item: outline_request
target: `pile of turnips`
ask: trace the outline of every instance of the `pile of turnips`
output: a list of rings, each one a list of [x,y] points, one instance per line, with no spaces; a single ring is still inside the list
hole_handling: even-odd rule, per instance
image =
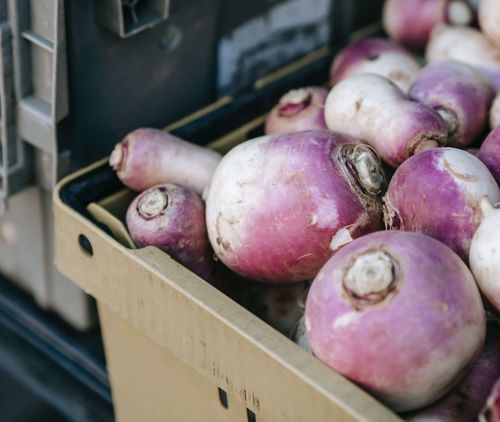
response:
[[[285,94],[267,116],[262,136],[238,144],[224,156],[156,129],[138,129],[127,135],[111,154],[110,164],[128,188],[141,192],[131,203],[126,216],[126,225],[137,247],[152,245],[160,248],[185,267],[232,296],[284,334],[290,334],[300,346],[410,420],[456,421],[471,420],[500,421],[500,374],[500,340],[495,313],[500,312],[500,206],[500,91],[500,0],[386,0],[382,19],[389,38],[366,38],[349,44],[332,59],[328,87],[299,87]]]

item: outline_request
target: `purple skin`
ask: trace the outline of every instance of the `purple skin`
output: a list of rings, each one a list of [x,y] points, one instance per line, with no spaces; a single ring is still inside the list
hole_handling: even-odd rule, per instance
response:
[[[405,94],[396,86],[384,77],[373,74],[357,74],[341,81],[333,87],[327,98],[325,106],[325,119],[330,130],[346,134],[361,139],[374,148],[385,162],[395,168],[412,155],[425,149],[444,145],[447,139],[447,126],[439,115],[433,110],[421,104],[409,100]]]
[[[479,71],[465,64],[453,61],[443,61],[428,65],[422,71],[412,85],[409,91],[410,98],[432,108],[439,113],[448,125],[448,137],[447,146],[463,148],[471,144],[480,134],[487,122],[490,107],[494,97],[495,93],[492,87]]]
[[[216,254],[226,266],[244,277],[271,283],[291,283],[311,279],[334,251],[354,238],[381,228],[381,196],[385,188],[385,178],[378,155],[367,145],[354,145],[352,138],[324,130],[317,130],[262,137],[247,141],[232,149],[222,160],[212,180],[207,197],[207,225],[209,238]]]
[[[428,41],[431,32],[434,27],[440,23],[454,21],[458,21],[455,23],[469,23],[466,21],[474,19],[471,11],[469,14],[466,7],[461,15],[456,17],[450,12],[450,0],[386,0],[383,12],[383,20],[384,28],[392,39],[412,49],[423,49]],[[463,22],[457,22],[463,20]]]
[[[324,117],[324,105],[328,92],[325,88],[319,87],[308,87],[290,91],[281,98],[279,102],[271,111],[266,120],[265,131],[266,134],[282,134],[307,130],[323,129],[327,129]]]
[[[393,231],[384,231],[366,235],[348,244],[331,257],[314,280],[306,300],[305,322],[308,340],[316,357],[373,394],[396,411],[410,411],[426,405],[440,398],[456,384],[480,353],[484,341],[486,325],[485,315],[479,291],[470,272],[458,256],[440,242],[422,234]]]
[[[478,157],[482,162],[486,165],[498,184],[500,184],[500,125],[494,129],[492,131],[483,142],[479,150]]]
[[[406,422],[422,422],[426,421],[441,422],[466,422],[477,420],[478,415],[485,403],[488,395],[497,379],[500,377],[500,340],[498,330],[489,324],[487,331],[485,343],[480,356],[467,374],[453,390],[437,402],[430,406],[405,416]]]
[[[129,188],[138,191],[142,191],[159,184],[166,183],[171,183],[186,187],[201,195],[210,182],[212,175],[221,159],[221,155],[216,152],[185,141],[161,130],[146,128],[141,128],[131,132],[119,143],[115,147],[108,162],[116,172],[120,180]]]
[[[204,204],[197,194],[185,188],[171,184],[166,184],[153,187],[138,195],[129,206],[126,216],[127,227],[134,242],[139,246],[155,246],[167,253],[175,260],[186,267],[199,276],[207,281],[212,282],[214,260],[212,258],[212,252],[208,241],[205,222],[205,213]]]
[[[366,38],[348,45],[336,55],[330,69],[330,82],[332,86],[338,82],[354,74],[365,73],[374,73],[385,77],[393,82],[405,92],[407,92],[411,84],[419,72],[421,67],[415,57],[407,50],[396,43],[386,39],[372,37],[374,38]]]
[[[399,167],[391,179],[388,190],[384,198],[384,217],[387,229],[410,231],[423,233],[439,240],[452,249],[465,260],[467,260],[472,237],[480,222],[481,218],[479,203],[483,196],[487,195],[492,202],[500,200],[500,189],[486,167],[478,159],[466,151],[447,147],[425,151],[410,158]]]

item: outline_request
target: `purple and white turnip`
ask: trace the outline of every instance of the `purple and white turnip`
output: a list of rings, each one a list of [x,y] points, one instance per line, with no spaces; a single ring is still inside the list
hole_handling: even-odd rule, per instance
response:
[[[474,16],[470,7],[465,1],[455,0],[386,0],[383,11],[383,22],[384,28],[391,38],[400,43],[408,47],[415,49],[420,49],[424,48],[434,27],[441,23],[450,23],[454,25],[466,25],[473,21]]]
[[[325,119],[329,129],[361,139],[373,147],[384,161],[393,167],[397,167],[410,156],[427,148],[440,146],[445,144],[448,132],[447,126],[439,115],[433,110],[421,104],[409,100],[403,92],[395,85],[384,77],[373,74],[358,74],[341,81],[333,87],[327,98],[325,106]]]
[[[386,183],[380,160],[370,146],[360,144],[350,137],[325,130],[316,130],[260,137],[240,144],[225,155],[215,173],[208,191],[206,213],[208,235],[215,252],[224,264],[237,273],[252,279],[275,283],[289,283],[312,279],[334,251],[354,238],[381,228],[381,196],[385,190]]]
[[[141,128],[133,131],[126,136],[123,141],[116,145],[109,159],[109,163],[116,172],[120,180],[128,187],[134,190],[142,191],[158,184],[171,183],[183,186],[201,195],[210,182],[212,176],[221,159],[221,155],[216,152],[183,140],[160,130],[148,128]]]
[[[468,64],[480,70],[496,90],[500,90],[500,49],[495,47],[481,32],[473,28],[465,27],[455,27],[442,24],[434,28],[426,48],[426,59],[428,63],[432,63],[445,60],[454,60]]]
[[[488,80],[476,69],[466,64],[454,61],[442,61],[426,66],[418,76],[412,85],[408,94],[411,99],[432,108],[439,113],[448,126],[448,137],[447,146],[459,147],[463,148],[470,145],[479,135],[488,121],[490,107],[495,94]]]
[[[266,120],[265,129],[265,134],[281,134],[306,130],[323,129],[327,129],[324,117],[324,105],[328,92],[325,88],[319,87],[307,87],[289,91],[288,93],[281,97],[280,101],[271,111]]]
[[[397,85],[403,92],[407,93],[411,84],[418,74],[421,68],[420,64],[410,52],[395,42],[381,38],[372,37],[360,40],[349,45],[340,51],[335,57],[330,69],[330,82],[332,86],[344,79],[355,74],[368,73],[373,73],[385,77]]]
[[[500,0],[482,0],[479,2],[478,13],[478,17],[479,23],[481,30],[490,41],[493,44],[500,49]]]
[[[479,225],[481,214],[479,204],[483,196],[488,196],[492,202],[500,201],[500,189],[488,169],[478,158],[463,150],[447,147],[428,150],[414,156],[407,160],[397,169],[390,182],[384,201],[384,214],[386,228],[423,233],[439,240],[451,248],[466,261],[468,257],[470,244],[475,231]]]
[[[203,202],[198,195],[186,188],[170,184],[163,184],[151,188],[138,195],[129,206],[126,216],[126,224],[132,238],[138,246],[155,246],[167,253],[174,259],[207,281],[212,281],[213,265],[212,251],[207,236],[205,220],[205,210]]]
[[[351,242],[330,258],[313,281],[306,301],[305,322],[308,339],[314,354],[323,362],[369,391],[397,411],[409,411],[429,404],[440,398],[454,386],[479,355],[484,341],[486,325],[484,311],[479,291],[468,268],[452,250],[436,240],[422,234],[393,231],[385,231],[366,235]]]
[[[500,126],[495,127],[482,143],[477,156],[487,167],[499,185],[500,183]]]
[[[470,248],[469,261],[471,269],[481,291],[498,312],[500,309],[500,209],[494,207],[494,205],[488,197],[484,197],[480,203],[481,214],[482,220],[473,237]]]

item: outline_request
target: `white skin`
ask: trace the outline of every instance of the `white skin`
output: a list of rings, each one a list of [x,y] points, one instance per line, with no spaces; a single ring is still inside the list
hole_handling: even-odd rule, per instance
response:
[[[490,122],[491,128],[496,128],[494,127],[500,126],[500,91],[493,103],[490,113]]]
[[[500,49],[500,0],[481,0],[479,4],[478,14],[478,18],[481,30],[490,41],[493,44]]]
[[[472,240],[469,257],[470,266],[479,287],[481,291],[499,312],[500,310],[500,246],[499,242],[500,236],[500,209],[494,207],[491,201],[486,196],[480,203],[483,219]]]

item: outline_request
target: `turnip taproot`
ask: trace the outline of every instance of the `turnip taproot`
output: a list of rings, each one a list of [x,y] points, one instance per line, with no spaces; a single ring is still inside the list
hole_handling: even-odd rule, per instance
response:
[[[495,308],[500,312],[500,209],[495,208],[493,204],[488,197],[484,197],[480,203],[482,215],[482,220],[472,239],[469,257],[470,266],[481,291]]]
[[[175,260],[206,280],[212,282],[213,264],[213,254],[207,236],[205,220],[205,210],[203,202],[198,195],[186,188],[170,184],[164,184],[153,187],[138,195],[132,202],[127,210],[126,219],[127,227],[133,240],[140,246],[155,246],[167,253]]]
[[[411,48],[420,49],[424,48],[434,27],[441,23],[450,23],[456,25],[466,25],[473,21],[474,17],[472,10],[466,1],[455,0],[386,0],[383,11],[383,20],[384,28],[392,38],[398,42]]]
[[[133,131],[126,136],[123,141],[117,144],[110,157],[109,162],[122,182],[128,187],[134,190],[142,191],[158,184],[167,183],[173,183],[190,189],[198,194],[202,194],[204,189],[208,186],[214,171],[221,159],[221,155],[213,151],[188,142],[160,130],[147,128],[141,128]]]
[[[368,73],[372,73],[380,75],[390,80],[398,86],[403,92],[407,92],[411,84],[418,74],[421,68],[420,64],[412,54],[404,48],[392,41],[381,38],[366,38],[349,45],[339,52],[332,63],[330,70],[330,82],[332,86],[339,81],[355,74]]]
[[[485,343],[480,356],[466,375],[452,391],[435,403],[410,415],[405,415],[406,422],[468,422],[476,420],[482,408],[491,389],[496,381],[500,376],[500,334],[494,325],[488,325]]]
[[[409,411],[426,405],[438,399],[452,388],[479,355],[485,336],[485,314],[478,289],[468,268],[452,250],[436,240],[422,234],[393,231],[385,231],[366,235],[355,240],[338,251],[322,268],[312,283],[306,303],[305,322],[309,342],[315,356],[328,365],[369,391],[397,411]]]
[[[494,95],[494,91],[487,79],[476,69],[466,64],[454,61],[443,61],[427,65],[418,76],[412,85],[408,94],[410,98],[434,109],[444,120],[448,126],[448,137],[447,146],[460,147],[465,147],[471,144],[479,135],[487,122],[490,108]]]
[[[496,90],[500,90],[500,49],[491,44],[484,36],[481,32],[473,28],[463,27],[455,27],[442,24],[434,28],[426,48],[426,59],[428,63],[432,63],[445,60],[456,60],[470,65],[481,71],[489,80]]]
[[[478,13],[478,17],[479,23],[481,30],[490,41],[492,43],[498,48],[500,49],[500,0],[482,0],[479,2]]]
[[[476,157],[463,150],[446,147],[428,150],[414,156],[407,160],[397,169],[390,182],[388,190],[384,198],[384,216],[387,228],[424,233],[441,241],[452,249],[465,260],[467,259],[472,238],[480,222],[481,214],[479,203],[485,195],[495,202],[500,200],[500,189],[485,165]]]
[[[327,129],[324,117],[324,105],[328,92],[325,88],[319,87],[307,87],[293,90],[284,95],[276,106],[271,111],[266,120],[265,131],[266,134],[281,134],[306,130],[323,129]]]
[[[357,144],[357,140],[325,130],[316,130],[260,137],[240,144],[225,155],[215,173],[208,191],[206,216],[209,238],[216,254],[230,269],[250,279],[278,283],[289,283],[311,279],[334,251],[352,239],[381,227],[381,196],[385,190],[386,183],[380,160],[370,146]]]
[[[421,104],[409,100],[403,92],[395,85],[384,77],[373,74],[358,74],[341,81],[333,87],[327,98],[325,106],[325,118],[329,129],[350,135],[363,140],[374,148],[385,162],[394,167],[399,166],[402,162],[415,153],[430,147],[442,146],[446,142],[448,130],[447,126],[439,115],[433,110]]]
[[[494,129],[490,133],[482,143],[477,156],[488,168],[491,173],[499,185],[500,183],[500,125]]]

